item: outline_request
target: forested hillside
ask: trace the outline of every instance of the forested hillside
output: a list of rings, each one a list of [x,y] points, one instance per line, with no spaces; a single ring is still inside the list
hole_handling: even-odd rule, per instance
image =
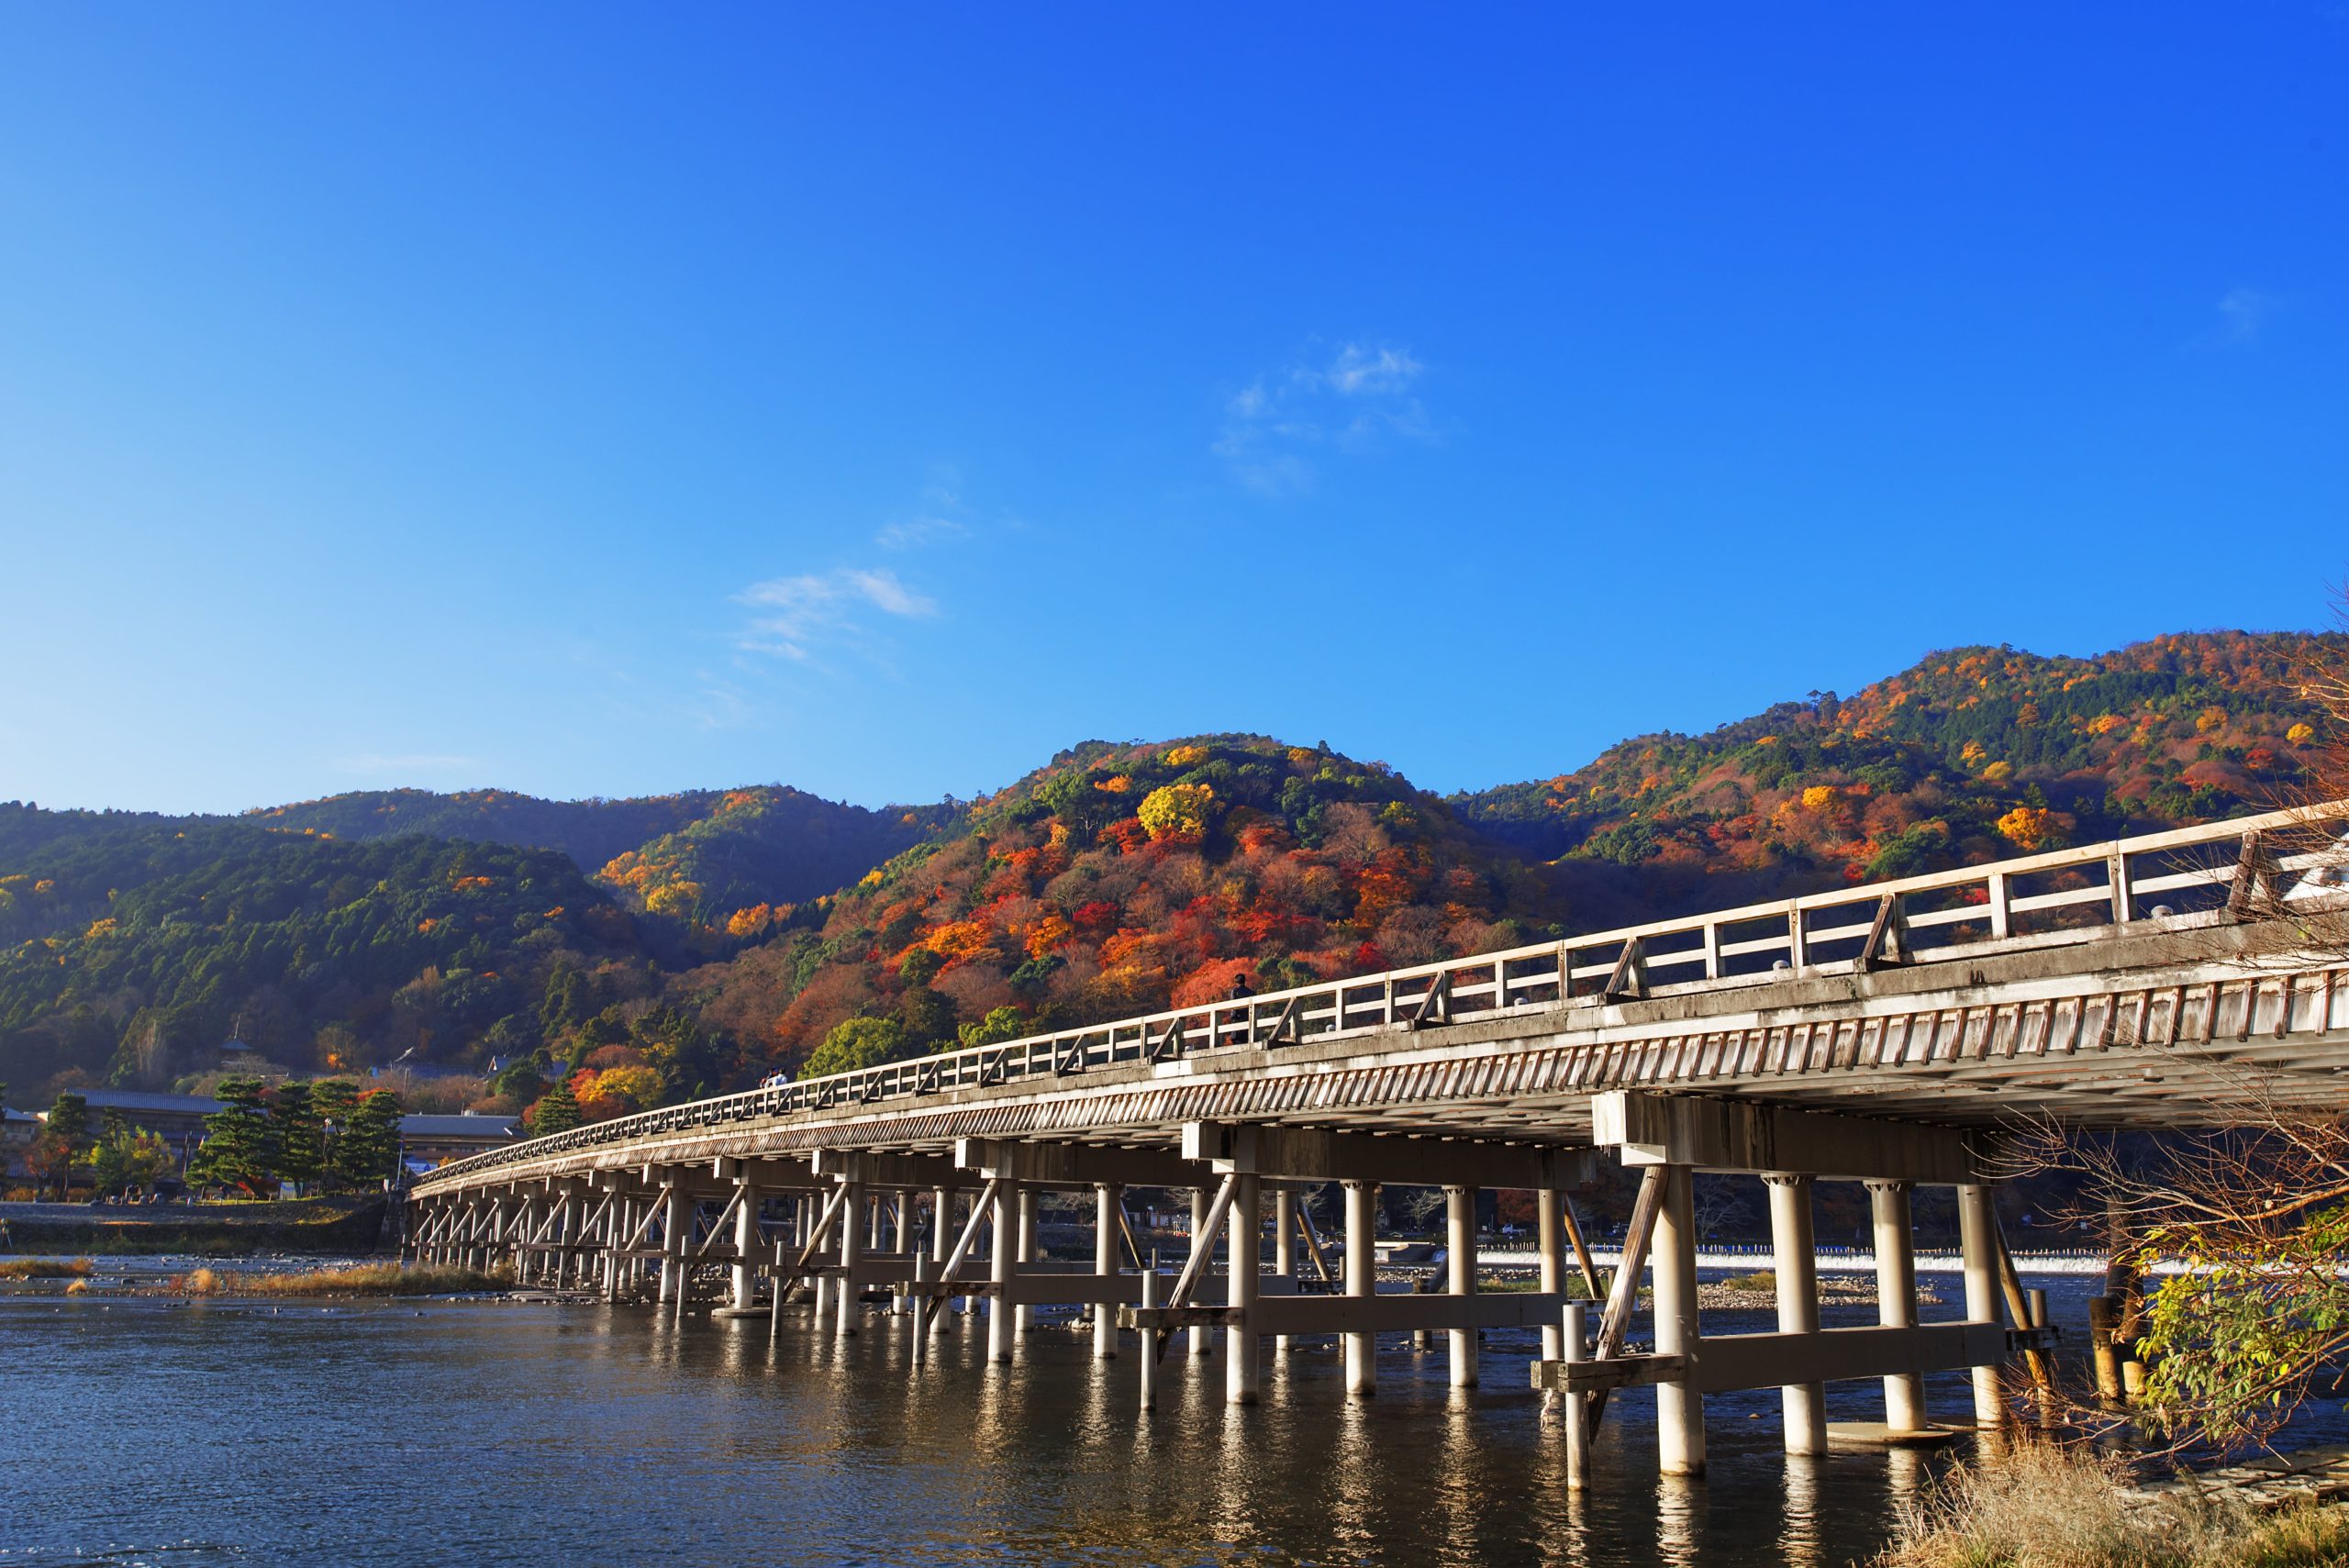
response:
[[[952,805],[872,809],[829,801],[785,785],[613,800],[551,801],[496,789],[442,795],[416,789],[356,793],[251,812],[243,819],[362,840],[412,834],[558,850],[619,894],[624,903],[694,924],[723,928],[740,912],[738,926],[754,929],[772,917],[772,906],[806,900],[837,889],[914,842],[953,815]]]
[[[2349,639],[2216,633],[2164,637],[2095,659],[2046,658],[2010,649],[1950,650],[1844,699],[1825,692],[1697,737],[1660,734],[1624,741],[1575,772],[1452,797],[1463,818],[1542,860],[1558,860],[1580,924],[1606,925],[1687,908],[1917,872],[2264,808],[2290,795],[2319,736],[2321,710],[2296,693],[2294,673],[2309,658],[2341,657]]]
[[[467,1091],[482,1105],[519,1108],[558,1083],[587,1116],[615,1114],[757,1078],[997,1038],[1625,922],[2259,809],[2290,796],[2326,740],[2320,709],[2295,693],[2301,661],[2349,662],[2349,639],[2225,634],[2167,637],[2090,660],[1977,648],[1944,652],[1848,697],[1821,693],[1700,736],[1644,736],[1551,778],[1438,800],[1384,766],[1252,735],[1080,747],[981,801],[870,811],[774,786],[623,801],[550,802],[500,792],[352,794],[222,819],[0,807],[0,1073],[19,1101],[66,1080],[160,1087],[203,1071],[232,1032],[291,1072],[352,1072],[403,1060],[482,1074],[493,1059],[518,1064]]]
[[[539,1013],[551,980],[567,970],[599,974],[613,988],[643,991],[651,974],[629,917],[555,851],[410,838],[365,844],[248,825],[78,817],[0,805],[0,1072],[23,1086],[75,1067],[108,1081],[154,1087],[210,1064],[233,1034],[269,1062],[299,1070],[344,1071],[387,1063],[412,1051],[422,1061],[457,1060],[540,1044]]]
[[[859,1048],[868,1053],[937,1048],[961,1039],[1001,1038],[1057,1021],[1098,1019],[1228,994],[1241,982],[1263,989],[1531,940],[1564,914],[1535,870],[1464,827],[1449,808],[1384,767],[1252,736],[1213,736],[1163,745],[1088,744],[971,808],[964,822],[877,868],[802,923],[731,962],[687,975],[683,990],[704,1014],[745,1040],[764,1038],[781,1062],[796,1062],[849,1018],[874,1018]]]

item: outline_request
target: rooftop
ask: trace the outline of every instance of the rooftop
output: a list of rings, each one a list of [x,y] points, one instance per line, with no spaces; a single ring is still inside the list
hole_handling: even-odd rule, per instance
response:
[[[468,1113],[461,1115],[407,1115],[401,1118],[400,1131],[404,1137],[518,1137],[521,1118],[518,1115],[487,1115]]]
[[[223,1101],[206,1096],[131,1091],[92,1089],[79,1092],[92,1111],[113,1109],[122,1111],[170,1112],[197,1115],[211,1115],[226,1108]]]

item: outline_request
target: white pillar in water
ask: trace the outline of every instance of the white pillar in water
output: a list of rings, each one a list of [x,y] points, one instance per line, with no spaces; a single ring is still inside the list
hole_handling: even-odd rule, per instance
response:
[[[1344,1282],[1348,1296],[1367,1297],[1375,1294],[1376,1264],[1375,1243],[1375,1216],[1377,1187],[1374,1183],[1350,1181],[1343,1184],[1345,1212]],[[1347,1392],[1351,1396],[1366,1397],[1376,1392],[1375,1336],[1369,1332],[1348,1332],[1343,1338]]]
[[[686,1196],[679,1188],[673,1186],[667,1195],[663,1218],[662,1271],[658,1300],[664,1304],[675,1301],[682,1293],[680,1285],[684,1264],[685,1241],[689,1210]]]
[[[1820,1331],[1813,1207],[1812,1177],[1772,1173],[1764,1177],[1767,1188],[1775,1261],[1777,1322],[1780,1332],[1812,1334]],[[1787,1385],[1782,1390],[1784,1451],[1792,1455],[1819,1455],[1827,1451],[1824,1384]]]
[[[1563,1294],[1565,1289],[1565,1240],[1564,1233],[1564,1194],[1556,1188],[1542,1188],[1536,1191],[1540,1290],[1546,1295]],[[1564,1360],[1563,1318],[1557,1322],[1545,1322],[1542,1331],[1542,1359],[1553,1362]]]
[[[736,1310],[748,1311],[752,1307],[755,1296],[754,1251],[760,1238],[759,1215],[760,1197],[756,1189],[745,1182],[742,1185],[737,1208],[734,1240],[737,1256],[732,1266],[730,1304]]]
[[[1211,1204],[1211,1194],[1203,1187],[1193,1190],[1191,1204],[1191,1248],[1196,1255],[1204,1245],[1211,1251],[1212,1242],[1205,1234],[1207,1219]],[[1186,1330],[1189,1352],[1196,1357],[1208,1354],[1211,1347],[1211,1330],[1204,1326],[1193,1326]],[[1208,1284],[1211,1277],[1211,1258],[1201,1259],[1193,1289],[1191,1305],[1207,1305],[1206,1296]]]
[[[1123,1189],[1117,1184],[1096,1184],[1097,1229],[1095,1266],[1097,1275],[1107,1279],[1119,1276],[1119,1209]],[[1094,1308],[1093,1340],[1095,1357],[1103,1360],[1113,1359],[1117,1352],[1117,1304],[1106,1300],[1097,1302]]]
[[[1292,1187],[1282,1185],[1275,1190],[1274,1204],[1274,1273],[1275,1276],[1293,1281],[1297,1275],[1296,1242],[1297,1195]],[[1274,1348],[1275,1356],[1286,1356],[1290,1351],[1290,1335],[1275,1336]]]
[[[1652,1249],[1653,1262],[1653,1339],[1658,1355],[1695,1356],[1698,1350],[1697,1248],[1693,1210],[1693,1173],[1690,1166],[1667,1165],[1664,1198],[1656,1222]],[[1666,1475],[1701,1475],[1707,1463],[1702,1396],[1688,1382],[1658,1383],[1656,1387],[1660,1471]]]
[[[1456,1296],[1474,1295],[1476,1285],[1475,1189],[1463,1186],[1445,1186],[1448,1291]],[[1475,1328],[1455,1328],[1448,1330],[1448,1358],[1450,1385],[1454,1387],[1475,1387],[1478,1380],[1478,1335]]]
[[[1998,1231],[1992,1187],[1983,1184],[1968,1184],[1956,1187],[1966,1318],[1969,1321],[1997,1323],[2003,1318],[1997,1264]],[[1994,1365],[1972,1368],[1976,1426],[1981,1429],[1995,1429],[2004,1425],[2006,1411],[1999,1383],[1999,1369]]]
[[[1910,1183],[1876,1180],[1865,1183],[1870,1197],[1877,1278],[1879,1323],[1885,1327],[1909,1328],[1917,1322]],[[1921,1375],[1904,1373],[1886,1376],[1884,1382],[1887,1425],[1894,1431],[1918,1431],[1927,1424]]]
[[[1017,1208],[1017,1258],[1019,1264],[1034,1262],[1039,1255],[1039,1218],[1040,1190],[1024,1185],[1019,1192]],[[1033,1326],[1034,1307],[1022,1304],[1018,1307],[1013,1319],[1014,1333],[1024,1338]]]
[[[1229,1304],[1243,1315],[1225,1329],[1227,1402],[1235,1405],[1252,1405],[1258,1401],[1261,1372],[1260,1340],[1254,1329],[1254,1309],[1260,1296],[1262,1223],[1262,1184],[1260,1176],[1244,1173],[1236,1177],[1233,1201],[1228,1214]]]
[[[1013,1359],[1012,1307],[1007,1297],[1015,1269],[1016,1225],[1013,1213],[1015,1200],[1009,1192],[999,1186],[990,1215],[991,1235],[991,1276],[998,1292],[988,1305],[988,1358],[992,1362],[1008,1363]]]
[[[861,1259],[861,1244],[863,1239],[860,1224],[864,1190],[862,1181],[851,1180],[844,1184],[846,1193],[842,1204],[839,1252],[841,1273],[835,1284],[836,1335],[844,1339],[857,1334],[860,1307],[860,1292],[853,1276]]]

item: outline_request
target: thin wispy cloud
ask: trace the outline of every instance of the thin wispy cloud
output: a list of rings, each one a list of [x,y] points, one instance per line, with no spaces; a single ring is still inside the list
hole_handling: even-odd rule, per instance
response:
[[[1319,448],[1357,453],[1375,450],[1388,439],[1430,439],[1433,435],[1422,405],[1410,390],[1425,368],[1408,350],[1386,344],[1349,342],[1331,356],[1303,361],[1276,374],[1259,377],[1226,398],[1222,426],[1211,449],[1242,486],[1267,495],[1295,495],[1311,489],[1319,477],[1313,454]]]
[[[970,530],[968,525],[952,517],[926,515],[887,524],[874,535],[874,542],[885,549],[899,552],[916,550],[965,534]]]
[[[938,613],[937,602],[907,586],[889,569],[841,569],[827,573],[780,577],[754,584],[735,597],[754,612],[736,641],[740,651],[805,662],[825,648],[863,646],[870,638],[874,615],[906,619],[926,618]]]
[[[2274,296],[2254,289],[2239,287],[2229,292],[2219,302],[2217,307],[2222,321],[2216,339],[2222,346],[2247,347],[2259,341],[2273,315],[2277,301]]]

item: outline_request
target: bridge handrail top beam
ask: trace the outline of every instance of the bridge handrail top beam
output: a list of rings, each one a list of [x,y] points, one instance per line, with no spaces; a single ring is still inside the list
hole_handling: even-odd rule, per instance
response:
[[[1426,980],[1429,996],[1447,974],[1540,958],[1557,962],[1577,977],[1588,972],[1572,962],[1579,951],[1617,947],[1664,936],[1698,935],[1727,927],[1984,884],[1995,877],[2014,878],[2104,864],[2119,859],[2207,847],[2254,835],[2349,820],[2349,799],[2306,806],[1886,881],[1577,935],[1491,952],[1467,955],[1219,1002],[1208,1002],[950,1051],[689,1103],[705,1115],[736,1109],[755,1115],[763,1097],[792,1091],[804,1102],[778,1114],[812,1107],[805,1102],[829,1089],[849,1090],[885,1074],[930,1073],[961,1081],[968,1070],[1052,1051],[1059,1044],[1138,1033],[1147,1042],[1154,1026],[1170,1030],[1185,1020],[1207,1018],[1213,1029],[1224,1016],[1244,1011],[1255,1019],[1296,1003],[1347,1006],[1349,993]],[[667,1106],[595,1125],[598,1145],[659,1133],[681,1106]],[[457,1161],[418,1179],[420,1185],[507,1163],[540,1140],[532,1139]],[[2183,877],[2186,882],[2230,878],[2232,865]],[[1864,926],[1834,927],[1825,940],[1865,934]],[[2290,866],[2321,861],[2321,855],[2292,855]],[[1776,945],[1766,941],[1730,944],[1740,951]],[[2178,876],[2154,879],[2165,887],[2180,883]],[[1972,912],[1943,912],[1949,922]],[[1486,980],[1469,989],[1493,989],[1495,982]],[[1929,916],[1916,924],[1944,923]]]

